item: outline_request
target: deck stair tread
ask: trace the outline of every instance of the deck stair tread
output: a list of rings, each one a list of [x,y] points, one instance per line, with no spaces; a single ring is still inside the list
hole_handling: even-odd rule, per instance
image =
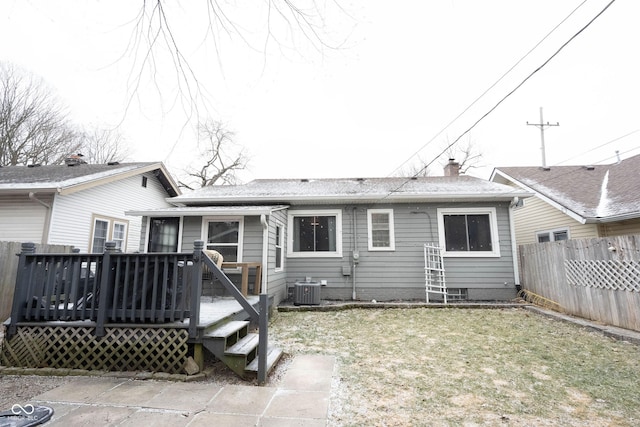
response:
[[[267,355],[267,372],[270,372],[280,359],[283,355],[283,351],[279,348],[270,346],[268,346]],[[256,358],[249,363],[244,371],[258,373],[258,358]]]
[[[209,332],[204,335],[204,338],[224,339],[249,326],[249,321],[231,321]]]
[[[259,339],[259,334],[251,333],[241,339],[236,343],[230,347],[225,350],[225,354],[228,355],[248,356],[249,354],[257,348]]]

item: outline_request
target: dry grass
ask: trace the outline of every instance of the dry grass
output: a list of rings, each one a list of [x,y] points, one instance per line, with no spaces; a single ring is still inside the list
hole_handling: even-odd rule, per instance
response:
[[[358,309],[330,312],[298,312],[276,313],[270,328],[270,338],[290,354],[326,354],[336,356],[338,367],[331,404],[330,424],[337,426],[482,425],[532,426],[547,425],[578,426],[623,426],[640,425],[640,347],[518,309],[493,310],[481,309],[416,309]]]

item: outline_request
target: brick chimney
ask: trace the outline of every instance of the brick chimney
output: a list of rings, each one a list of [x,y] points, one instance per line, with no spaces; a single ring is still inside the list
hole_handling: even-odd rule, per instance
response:
[[[459,173],[460,167],[459,163],[454,160],[456,159],[449,159],[449,161],[447,165],[445,165],[444,170],[444,176],[459,176]]]

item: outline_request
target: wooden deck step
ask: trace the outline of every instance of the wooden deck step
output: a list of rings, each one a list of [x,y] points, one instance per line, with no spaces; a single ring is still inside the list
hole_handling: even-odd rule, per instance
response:
[[[203,337],[217,339],[215,338],[223,339],[228,337],[236,333],[249,325],[249,321],[231,321],[227,323],[204,335]]]
[[[268,346],[267,355],[267,374],[272,370],[281,358],[283,354],[282,350],[276,347]],[[245,371],[254,373],[258,373],[258,358],[256,358],[249,363],[245,370]]]
[[[257,348],[259,340],[259,334],[251,333],[241,339],[236,343],[224,351],[226,355],[243,356],[247,356]]]

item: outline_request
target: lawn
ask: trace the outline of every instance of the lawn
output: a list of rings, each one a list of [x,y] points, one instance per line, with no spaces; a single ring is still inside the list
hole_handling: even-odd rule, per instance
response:
[[[322,354],[335,356],[337,363],[330,410],[330,426],[507,425],[512,426],[560,425],[565,426],[625,426],[640,425],[640,347],[623,341],[616,341],[594,332],[520,309],[467,309],[394,308],[390,309],[355,309],[327,312],[312,311],[276,313],[270,327],[270,340],[290,354]]]

